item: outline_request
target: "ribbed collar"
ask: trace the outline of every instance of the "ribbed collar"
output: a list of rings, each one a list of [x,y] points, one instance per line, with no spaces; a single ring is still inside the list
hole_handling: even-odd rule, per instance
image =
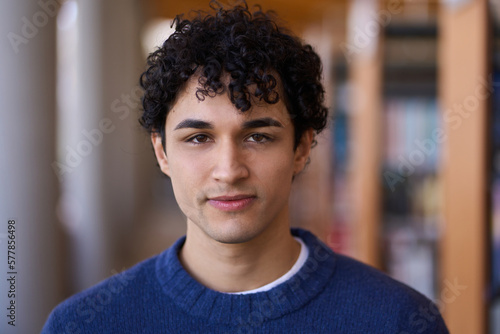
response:
[[[241,295],[228,294],[215,291],[204,286],[191,277],[182,266],[178,257],[178,253],[185,241],[185,237],[180,238],[168,249],[159,256],[156,263],[156,274],[165,294],[170,297],[177,306],[192,316],[203,318],[210,322],[219,322],[236,325],[240,324],[252,314],[263,319],[275,319],[300,308],[320,293],[333,275],[336,261],[334,253],[311,233],[301,229],[291,229],[292,235],[301,238],[309,249],[309,255],[306,262],[299,272],[283,283],[268,291],[251,294]]]

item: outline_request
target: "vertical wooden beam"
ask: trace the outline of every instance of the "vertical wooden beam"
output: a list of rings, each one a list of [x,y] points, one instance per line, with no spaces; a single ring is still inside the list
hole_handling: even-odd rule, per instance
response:
[[[443,181],[444,219],[445,226],[441,248],[442,254],[441,291],[439,301],[451,333],[485,333],[487,308],[485,301],[486,274],[487,220],[486,205],[488,197],[486,184],[487,168],[487,126],[488,100],[491,93],[491,85],[488,81],[488,29],[487,0],[471,0],[464,3],[453,6],[443,4],[439,14],[439,90],[445,135],[443,143],[443,155],[441,175]]]
[[[327,241],[327,237],[331,223],[331,202],[332,204],[331,187],[331,134],[330,129],[328,126],[320,135],[316,136],[317,145],[311,152],[311,162],[300,176],[296,178],[293,184],[293,190],[291,198],[292,223],[309,230],[316,234],[322,241]],[[330,94],[332,90],[332,84],[330,76],[331,70],[332,45],[331,40],[331,29],[326,18],[323,22],[311,24],[303,31],[302,36],[306,42],[312,45],[322,60],[323,70],[323,83],[325,88],[326,96],[325,100],[328,107],[331,100]]]
[[[350,97],[351,113],[350,118],[352,149],[350,182],[352,191],[353,222],[355,223],[354,242],[354,255],[360,260],[376,267],[380,267],[379,236],[381,208],[380,166],[381,138],[380,128],[381,124],[382,96],[382,74],[383,62],[381,50],[381,30],[376,32],[377,23],[374,18],[377,14],[378,6],[378,0],[357,0],[352,3],[348,28],[347,59],[349,63],[349,79],[351,84]]]

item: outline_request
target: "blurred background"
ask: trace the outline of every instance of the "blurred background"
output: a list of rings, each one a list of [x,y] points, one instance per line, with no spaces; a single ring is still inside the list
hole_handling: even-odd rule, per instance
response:
[[[275,10],[285,25],[315,48],[323,60],[327,103],[331,112],[329,129],[320,135],[307,171],[295,180],[291,201],[293,225],[310,229],[335,250],[375,266],[411,286],[436,302],[452,333],[500,333],[500,90],[500,0],[264,0],[257,2],[266,10]],[[145,67],[145,57],[169,36],[174,15],[196,9],[208,9],[208,0],[171,1],[167,0],[0,0],[0,221],[0,333],[38,333],[52,308],[68,296],[167,248],[185,232],[185,218],[176,206],[169,179],[160,173],[148,137],[139,125],[141,91],[137,82]],[[13,269],[9,267],[7,251],[14,234],[16,244]],[[8,325],[11,301],[15,300],[15,327]],[[7,272],[15,272],[15,297],[8,297],[12,285]],[[433,315],[422,318],[422,329]]]

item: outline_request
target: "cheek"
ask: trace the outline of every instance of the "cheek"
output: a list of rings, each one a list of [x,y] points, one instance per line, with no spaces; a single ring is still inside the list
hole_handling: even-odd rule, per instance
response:
[[[289,186],[291,187],[293,172],[293,154],[284,154],[283,151],[279,151],[265,157],[255,164],[255,168],[254,170],[256,175],[264,185],[269,185],[266,187],[276,193],[286,192]]]
[[[175,197],[181,207],[193,206],[192,202],[196,199],[197,193],[202,188],[200,182],[204,168],[199,159],[190,159],[188,161],[177,155],[175,161],[170,162],[170,176]]]

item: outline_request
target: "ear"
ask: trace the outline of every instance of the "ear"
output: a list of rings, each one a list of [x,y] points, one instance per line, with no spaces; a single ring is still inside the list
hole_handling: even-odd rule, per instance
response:
[[[163,147],[161,135],[158,133],[152,133],[151,135],[151,139],[155,154],[159,165],[162,172],[169,176],[170,176],[170,174],[168,162],[164,147]]]
[[[305,167],[309,158],[310,153],[312,144],[314,137],[313,128],[308,128],[310,129],[305,130],[295,151],[294,162],[294,175],[299,174]]]

